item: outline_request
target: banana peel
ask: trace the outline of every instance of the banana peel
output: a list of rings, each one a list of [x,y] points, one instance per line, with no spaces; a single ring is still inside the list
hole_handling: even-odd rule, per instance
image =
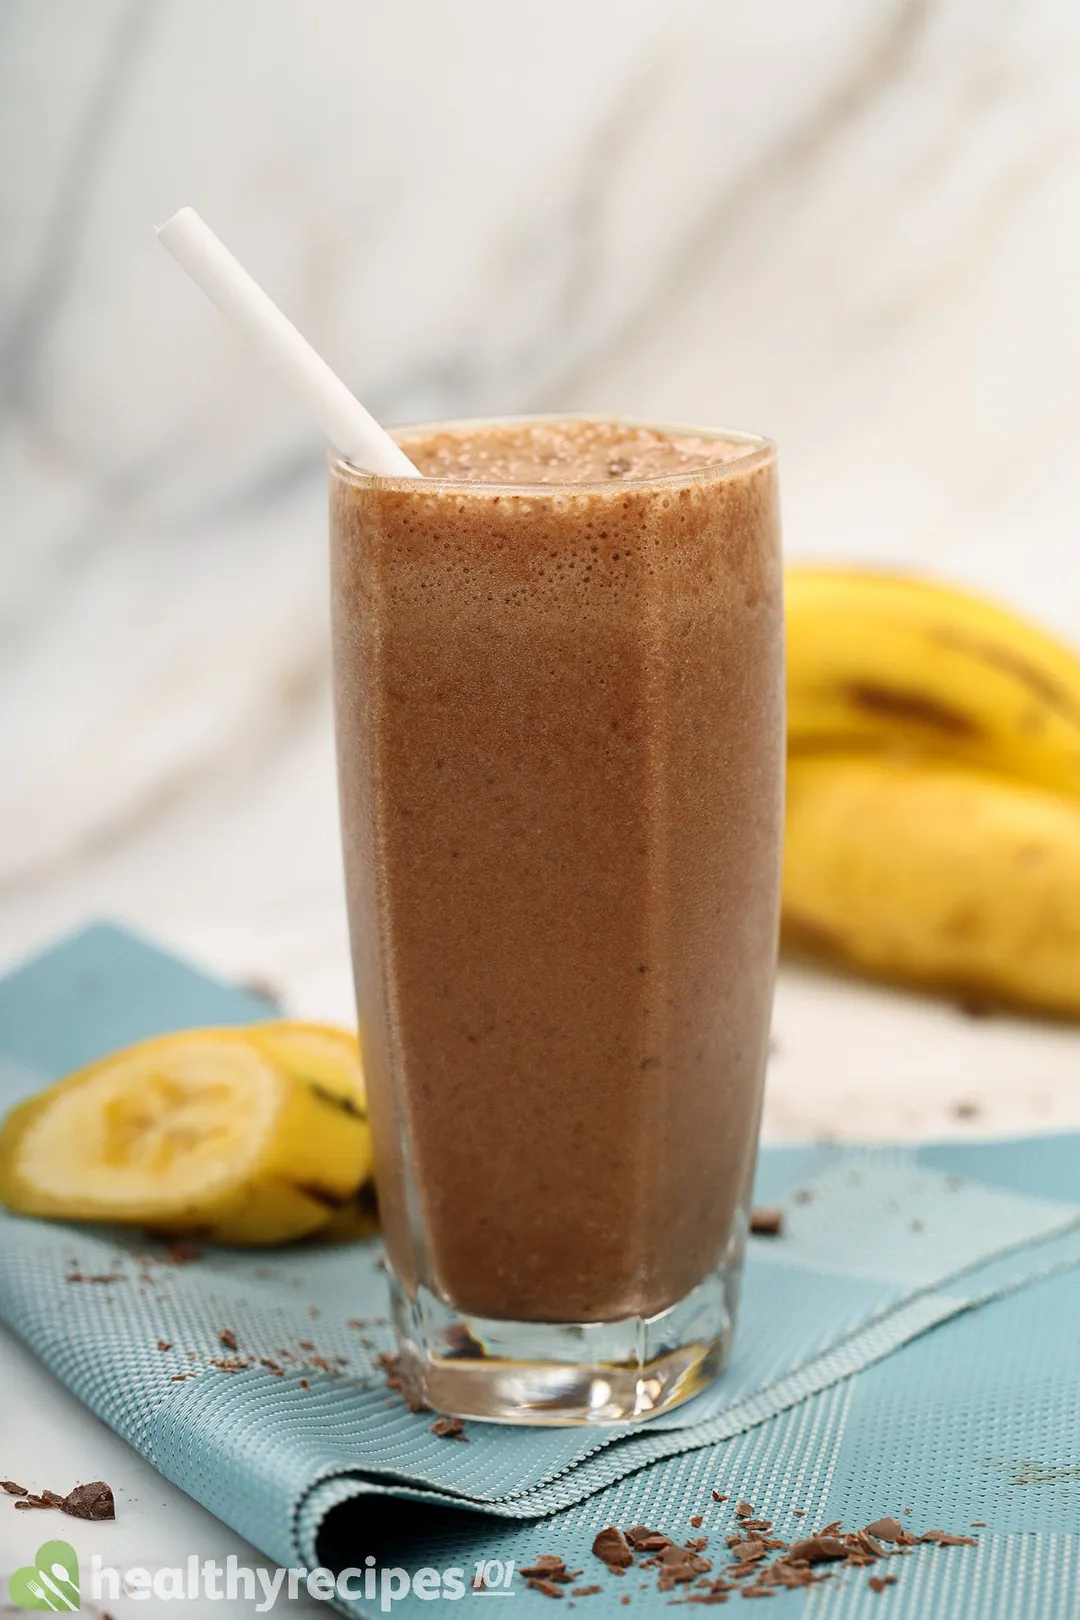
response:
[[[955,764],[871,752],[790,758],[781,911],[785,946],[890,981],[1070,1018],[1080,1017],[1080,802]]]
[[[892,747],[962,763],[1080,798],[1080,655],[1016,613],[972,593],[932,579],[881,571],[794,565],[786,571],[788,750],[841,752],[860,747]]]

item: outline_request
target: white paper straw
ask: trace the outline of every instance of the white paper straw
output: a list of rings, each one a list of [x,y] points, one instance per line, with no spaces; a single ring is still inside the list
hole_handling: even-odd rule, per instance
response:
[[[372,474],[396,477],[421,476],[402,450],[333,372],[192,208],[185,206],[157,230],[158,239],[277,374],[346,460]]]

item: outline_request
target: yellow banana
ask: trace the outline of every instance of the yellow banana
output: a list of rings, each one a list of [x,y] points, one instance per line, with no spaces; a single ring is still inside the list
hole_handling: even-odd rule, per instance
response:
[[[278,1023],[245,1028],[196,1030],[165,1036],[125,1049],[65,1079],[15,1108],[0,1127],[0,1200],[17,1212],[56,1218],[128,1223],[171,1233],[189,1232],[215,1242],[258,1245],[283,1242],[315,1231],[340,1210],[352,1212],[361,1182],[370,1174],[371,1152],[355,1038],[318,1027]]]
[[[954,587],[917,577],[837,568],[794,566],[786,574],[789,745],[793,750],[883,743],[927,751],[1080,797],[1080,656],[1006,609]]]
[[[1062,796],[951,764],[867,754],[796,756],[790,760],[783,886],[783,922],[786,942],[879,976],[1075,1017],[1080,1016],[1080,805]]]

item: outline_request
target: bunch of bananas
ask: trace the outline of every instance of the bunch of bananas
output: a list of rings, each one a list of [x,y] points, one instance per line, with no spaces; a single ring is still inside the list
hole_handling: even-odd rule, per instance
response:
[[[234,1028],[196,1030],[167,1035],[124,1049],[44,1090],[14,1109],[0,1127],[0,1201],[21,1214],[126,1224],[169,1236],[184,1234],[215,1242],[242,1245],[275,1244],[310,1235],[337,1242],[374,1231],[371,1146],[357,1037],[336,1027],[282,1021]]]
[[[786,944],[878,976],[974,999],[1080,1017],[1080,656],[999,606],[948,586],[920,578],[829,568],[791,567],[787,574],[789,777],[783,888],[783,930]]]

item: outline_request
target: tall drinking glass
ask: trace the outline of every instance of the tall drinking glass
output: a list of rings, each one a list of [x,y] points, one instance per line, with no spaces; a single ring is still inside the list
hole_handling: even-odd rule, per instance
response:
[[[356,992],[401,1369],[435,1409],[477,1418],[534,1423],[616,1422],[651,1415],[692,1396],[722,1368],[734,1322],[756,1148],[776,952],[784,745],[782,583],[774,448],[762,438],[594,418],[535,418],[412,427],[396,435],[426,480],[371,477],[336,459],[330,467],[335,698],[342,822]]]

